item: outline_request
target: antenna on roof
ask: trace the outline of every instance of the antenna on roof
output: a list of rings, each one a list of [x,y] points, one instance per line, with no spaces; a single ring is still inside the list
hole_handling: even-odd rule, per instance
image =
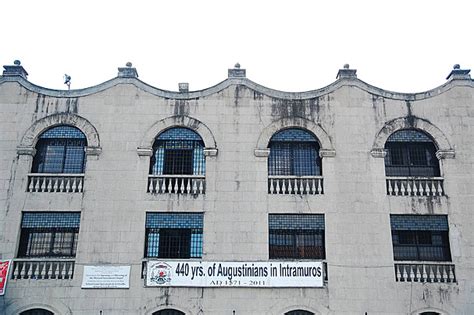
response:
[[[71,80],[71,76],[67,74],[64,74],[64,84],[66,84],[68,88],[68,90],[70,90]]]

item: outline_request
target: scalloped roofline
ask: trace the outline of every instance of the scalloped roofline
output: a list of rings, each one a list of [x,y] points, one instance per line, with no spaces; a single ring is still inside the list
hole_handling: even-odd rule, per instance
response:
[[[313,90],[301,92],[287,92],[269,88],[252,81],[244,77],[239,78],[231,77],[215,85],[205,89],[195,91],[183,92],[178,92],[159,89],[140,80],[134,77],[116,77],[97,85],[81,89],[65,90],[50,89],[32,83],[26,79],[20,76],[0,76],[0,84],[8,82],[16,82],[28,90],[43,95],[55,97],[81,97],[90,95],[101,92],[118,85],[123,84],[131,84],[144,91],[153,95],[165,98],[178,99],[192,99],[204,97],[217,93],[232,85],[243,85],[260,93],[274,98],[287,99],[310,99],[319,97],[330,93],[344,86],[353,86],[372,94],[390,99],[410,101],[420,100],[430,98],[441,94],[457,86],[462,86],[474,88],[474,80],[470,79],[453,79],[433,89],[424,92],[408,93],[395,92],[376,87],[365,82],[355,77],[348,78],[343,77],[324,87]]]

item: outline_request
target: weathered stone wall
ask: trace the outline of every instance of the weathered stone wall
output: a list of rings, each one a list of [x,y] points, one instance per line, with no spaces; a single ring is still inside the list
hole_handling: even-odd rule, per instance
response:
[[[474,199],[473,171],[474,123],[474,84],[472,80],[457,78],[434,90],[417,94],[402,94],[385,91],[366,84],[353,76],[345,77],[322,89],[303,93],[286,93],[268,89],[230,72],[231,78],[207,90],[181,93],[157,90],[132,77],[120,77],[88,89],[72,91],[53,91],[34,86],[23,78],[3,76],[0,83],[0,259],[14,259],[17,253],[22,211],[49,211],[72,210],[81,211],[81,222],[74,280],[9,280],[6,296],[0,297],[0,313],[13,314],[34,306],[42,306],[60,314],[147,314],[169,306],[189,314],[269,314],[281,314],[292,309],[304,309],[319,314],[417,314],[425,309],[451,315],[474,313],[474,236],[472,206]],[[141,274],[145,235],[145,215],[146,211],[171,211],[204,212],[203,261],[268,261],[268,213],[325,213],[326,258],[329,278],[324,288],[145,288]],[[395,282],[389,214],[414,214],[448,214],[450,243],[457,280],[456,284]],[[202,135],[206,148],[217,149],[218,154],[206,156],[206,195],[150,194],[146,192],[150,155],[137,153],[137,148],[148,150],[159,131],[172,126],[188,126]],[[395,197],[386,195],[384,160],[378,152],[391,132],[405,127],[416,127],[431,134],[441,152],[441,169],[447,195],[432,197]],[[28,193],[26,182],[32,160],[31,151],[40,133],[47,128],[62,123],[77,126],[86,134],[89,146],[85,176],[84,193]],[[324,195],[272,195],[267,193],[267,158],[265,152],[270,137],[277,130],[291,126],[305,127],[317,136],[321,144],[323,159]],[[83,265],[131,265],[130,290],[81,289]]]

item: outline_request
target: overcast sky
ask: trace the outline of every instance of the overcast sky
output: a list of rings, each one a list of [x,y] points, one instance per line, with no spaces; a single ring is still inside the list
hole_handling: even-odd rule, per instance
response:
[[[72,76],[71,88],[78,89],[98,84],[116,76],[118,67],[129,61],[137,68],[140,80],[162,89],[178,90],[178,82],[189,82],[191,90],[203,89],[216,84],[227,77],[227,70],[238,62],[246,69],[248,78],[267,87],[285,91],[302,91],[320,88],[333,82],[338,70],[346,63],[355,68],[360,79],[378,87],[399,92],[421,92],[443,84],[453,65],[457,63],[467,69],[474,68],[474,27],[473,22],[474,0],[429,1],[419,0],[280,1],[172,0],[168,1],[47,0],[0,0],[0,62],[5,65],[18,58],[28,72],[30,81],[43,87],[65,89],[62,76],[66,73]]]

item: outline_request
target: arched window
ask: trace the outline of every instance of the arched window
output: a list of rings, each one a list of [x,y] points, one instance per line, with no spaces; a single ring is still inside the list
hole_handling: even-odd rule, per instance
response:
[[[65,125],[55,127],[51,128],[41,134],[36,145],[36,153],[33,162],[32,173],[58,173],[75,174],[84,173],[86,159],[85,158],[85,149],[87,142],[85,135],[78,129],[74,127]]]
[[[176,127],[167,130],[160,134],[156,139],[153,146],[153,155],[151,159],[150,174],[157,175],[205,175],[205,170],[204,143],[201,137],[195,132],[189,129],[181,127]]]
[[[204,143],[201,137],[195,132],[187,128],[179,127],[174,127],[163,132],[156,138],[153,147],[153,153],[150,164],[148,187],[148,192],[154,193],[205,194],[205,166]]]
[[[50,311],[44,309],[36,308],[35,309],[31,309],[26,311],[21,312],[20,315],[54,315],[54,313]]]
[[[186,314],[182,312],[174,309],[165,309],[153,313],[152,315],[184,315]]]
[[[268,174],[271,175],[314,176],[321,175],[321,159],[319,153],[320,146],[316,138],[312,134],[302,129],[292,128],[280,131],[273,135],[269,143],[270,153],[268,161]]]
[[[314,315],[314,313],[308,311],[302,310],[294,310],[292,311],[286,312],[285,315]]]
[[[431,137],[423,132],[413,129],[405,129],[393,133],[387,140],[385,147],[387,154],[385,158],[385,166],[386,176],[426,177],[440,177],[439,163],[436,154],[437,149]]]
[[[437,312],[423,312],[421,313],[419,314],[421,315],[441,315]]]

